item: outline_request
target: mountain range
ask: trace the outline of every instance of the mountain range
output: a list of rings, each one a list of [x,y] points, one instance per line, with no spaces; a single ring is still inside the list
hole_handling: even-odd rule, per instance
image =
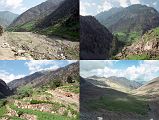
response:
[[[83,52],[85,57],[85,58],[82,59],[115,59],[131,59],[135,60],[137,59],[141,60],[154,59],[158,59],[159,52],[158,47],[159,47],[158,43],[158,39],[159,31],[158,33],[159,21],[159,12],[155,9],[151,7],[146,6],[146,5],[135,4],[125,8],[119,7],[121,8],[113,8],[108,11],[106,11],[102,12],[94,17],[98,20],[95,24],[93,18],[89,17],[89,26],[87,26],[88,30],[86,28],[82,29],[82,24],[81,25],[81,51],[85,51],[87,52]],[[95,53],[94,58],[88,57],[89,53]],[[98,52],[102,53],[103,57],[101,58],[98,56]],[[104,29],[108,31],[109,34],[103,33],[105,34],[102,34]],[[102,29],[98,29],[103,25]],[[110,41],[106,43],[102,41]],[[85,44],[88,46],[86,47],[82,47],[86,45]],[[94,40],[96,42],[93,42],[93,38]],[[82,23],[82,19],[81,18],[81,23]],[[102,36],[106,36],[105,38]],[[91,45],[90,43],[89,41],[91,41]],[[82,53],[81,56],[82,58]]]
[[[124,77],[120,77],[112,76],[107,78],[103,77],[91,76],[92,77],[88,77],[87,80],[93,84],[99,86],[104,86],[112,88],[116,90],[122,91],[124,92],[128,92],[132,90],[136,89],[142,86],[142,83],[136,81],[128,80],[128,79]]]
[[[30,9],[23,13],[16,19],[14,21],[7,29],[8,31],[23,32],[33,32],[42,34],[50,36],[55,35],[53,36],[58,36],[73,41],[79,41],[79,1],[77,0],[47,0],[47,1],[40,4]]]
[[[33,87],[37,87],[47,84],[52,80],[60,79],[61,82],[66,83],[67,77],[71,75],[72,76],[76,76],[78,75],[79,67],[78,68],[79,64],[78,62],[74,63],[73,63],[65,67],[57,69],[58,70],[48,71],[42,72],[44,71],[34,73],[30,75],[23,78],[17,79],[12,81],[7,84],[11,90],[15,90],[19,87],[21,86],[25,86],[28,85]]]
[[[32,74],[22,78],[18,79],[16,79],[6,84],[3,80],[0,80],[0,98],[8,96],[12,94],[13,92],[14,91],[18,88],[23,86],[27,86],[28,85],[34,87],[39,87],[43,85],[45,85],[52,81],[53,80],[60,79],[61,82],[65,83],[67,82],[67,78],[70,76],[78,76],[79,68],[79,62],[75,62],[77,63],[73,63],[67,66],[60,68],[56,70],[53,70],[36,72]]]
[[[5,28],[9,26],[18,16],[18,14],[15,14],[11,12],[7,11],[0,11],[0,25]]]
[[[29,22],[38,20],[43,18],[50,14],[58,8],[61,3],[62,2],[65,0],[48,0],[44,2],[32,8],[31,8],[23,13],[16,19],[15,19],[9,27],[13,27],[25,24]]]

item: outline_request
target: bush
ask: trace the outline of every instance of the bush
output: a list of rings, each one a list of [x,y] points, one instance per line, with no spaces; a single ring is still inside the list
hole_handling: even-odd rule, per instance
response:
[[[6,100],[0,100],[0,108],[6,105],[8,101]]]
[[[67,78],[67,82],[70,83],[75,83],[75,81],[71,78],[73,77],[69,76]]]
[[[19,111],[17,112],[18,116],[19,117],[24,114],[22,111]]]
[[[31,96],[33,92],[33,88],[30,86],[24,86],[22,87],[18,89],[17,88],[17,93],[19,97],[19,99],[21,99],[25,97],[30,97]]]
[[[57,79],[58,80],[52,80],[52,82],[50,84],[50,88],[53,89],[54,89],[58,87],[62,86],[62,81]]]
[[[39,104],[40,102],[36,100],[32,100],[31,99],[30,104]]]

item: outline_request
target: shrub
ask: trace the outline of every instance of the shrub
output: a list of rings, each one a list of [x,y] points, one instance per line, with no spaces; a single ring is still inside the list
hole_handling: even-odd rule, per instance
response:
[[[73,77],[69,76],[67,78],[67,82],[70,83],[74,83],[75,81],[71,78]]]
[[[1,100],[0,103],[0,108],[6,105],[8,101],[6,100]]]
[[[30,97],[32,95],[33,91],[32,87],[30,86],[22,86],[24,87],[19,87],[21,88],[17,89],[17,93],[20,99],[26,97]]]
[[[19,117],[24,114],[23,111],[19,111],[17,112],[18,116]]]
[[[58,80],[52,80],[52,82],[50,84],[50,88],[54,89],[58,87],[62,86],[62,81],[57,79]]]

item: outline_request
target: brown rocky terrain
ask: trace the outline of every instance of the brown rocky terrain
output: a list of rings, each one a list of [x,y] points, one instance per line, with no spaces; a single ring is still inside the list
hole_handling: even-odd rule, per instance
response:
[[[50,38],[43,35],[36,34],[29,32],[6,32],[1,36],[0,37],[1,42],[0,45],[0,59],[3,60],[26,60],[45,59],[78,59],[79,49],[79,44],[78,42],[74,42],[68,41],[64,39],[56,37],[52,37]]]
[[[130,57],[133,56],[139,56],[138,59],[151,59],[155,60],[153,59],[158,59],[159,53],[159,39],[158,28],[154,28],[156,29],[151,30],[146,33],[140,38],[133,43],[132,45],[124,47],[120,53],[116,55],[116,58],[119,59],[135,59],[135,57],[133,58]],[[140,56],[144,56],[144,58],[143,58]]]

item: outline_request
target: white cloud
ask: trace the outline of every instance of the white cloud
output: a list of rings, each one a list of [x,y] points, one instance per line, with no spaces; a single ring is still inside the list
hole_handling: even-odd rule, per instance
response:
[[[2,70],[0,70],[0,78],[6,82],[7,83],[11,82],[13,80],[21,78],[25,76],[26,75],[15,75]]]
[[[140,4],[140,0],[130,0],[131,4]]]
[[[30,74],[34,73],[38,71],[47,70],[55,70],[59,68],[59,66],[57,65],[58,64],[53,61],[45,60],[37,60],[35,61],[30,61],[25,63],[28,67],[30,71]]]
[[[81,76],[86,77],[90,76],[95,75],[103,77],[107,77],[105,78],[112,76],[125,77],[131,80],[152,80],[154,78],[159,76],[159,61],[142,61],[144,62],[140,62],[138,66],[133,65],[129,67],[128,67],[125,69],[120,69],[115,67],[115,65],[107,65],[107,67],[103,61],[103,64],[104,68],[102,67],[96,67],[96,63],[92,62],[90,62],[88,63],[92,65],[92,67],[95,65],[95,69],[91,68],[92,69],[87,70],[81,66],[82,70],[81,68],[80,74]],[[82,64],[80,65],[85,65],[85,67],[89,67],[84,64]],[[125,63],[126,65],[126,62]]]
[[[0,10],[1,10],[5,11],[3,10],[11,11],[17,11],[19,13],[26,11],[28,9],[24,6],[23,1],[24,0],[0,0]]]
[[[84,16],[92,14],[88,12],[88,9],[91,8],[95,8],[97,6],[96,3],[91,3],[83,1],[80,1],[80,15],[84,15]]]
[[[113,6],[111,3],[106,0],[104,0],[102,4],[100,5],[98,5],[97,13],[98,12],[99,13],[103,11],[106,11],[112,8]]]
[[[119,0],[120,6],[125,7],[127,7],[129,4],[129,0]]]

